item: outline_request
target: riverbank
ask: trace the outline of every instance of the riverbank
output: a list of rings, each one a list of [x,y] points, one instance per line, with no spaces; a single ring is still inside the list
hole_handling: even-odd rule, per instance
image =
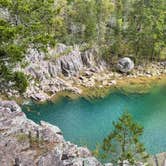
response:
[[[157,80],[166,76],[166,62],[149,62],[149,64],[145,64],[135,65],[134,69],[126,74],[121,73],[116,69],[118,69],[117,64],[119,63],[118,59],[111,65],[107,62],[97,56],[98,52],[95,48],[82,51],[79,46],[67,46],[63,44],[58,44],[53,50],[48,50],[48,54],[40,53],[35,50],[29,50],[28,54],[24,60],[23,64],[17,64],[16,71],[22,72],[27,76],[29,83],[26,92],[20,95],[16,89],[10,88],[11,82],[7,85],[10,87],[6,88],[2,83],[0,90],[1,99],[15,100],[19,103],[27,102],[30,100],[34,100],[38,102],[43,102],[57,98],[64,94],[66,97],[66,94],[73,97],[81,96],[86,97],[102,97],[106,95],[112,89],[116,88],[120,88],[125,90],[134,89],[138,92],[144,91],[144,83],[153,81],[155,79]],[[137,89],[140,85],[141,88]],[[131,63],[132,59],[131,61],[126,63]]]
[[[72,99],[78,98],[79,97],[83,97],[88,99],[104,97],[113,91],[118,89],[125,92],[132,93],[145,93],[149,91],[154,86],[161,84],[166,84],[166,68],[165,63],[159,62],[157,63],[153,63],[145,65],[140,65],[135,67],[134,70],[127,74],[120,73],[117,71],[113,71],[113,69],[107,69],[109,68],[102,69],[96,68],[86,68],[82,70],[76,75],[67,77],[65,76],[58,77],[62,83],[61,88],[58,89],[57,92],[52,91],[52,89],[56,88],[55,85],[50,85],[46,90],[40,89],[41,85],[37,85],[36,89],[38,89],[37,93],[34,93],[33,90],[28,91],[25,98],[31,98],[39,102],[50,101],[55,101],[62,97],[66,96]],[[33,93],[36,96],[32,96]]]
[[[146,93],[152,89],[155,86],[162,84],[166,84],[166,68],[164,64],[160,63],[152,63],[154,64],[149,64],[145,66],[136,66],[132,72],[128,74],[123,74],[115,71],[109,70],[101,70],[95,71],[91,69],[87,69],[81,72],[76,76],[65,77],[65,76],[58,77],[63,83],[60,89],[56,92],[51,92],[51,88],[56,88],[56,85],[51,85],[47,87],[47,91],[43,90],[40,82],[37,84],[31,84],[28,88],[26,92],[22,95],[12,93],[8,94],[1,94],[1,99],[6,100],[14,100],[21,104],[33,100],[37,102],[56,101],[63,97],[68,97],[72,99],[77,99],[75,98],[83,97],[87,99],[101,98],[106,96],[115,90],[119,90],[125,93]],[[64,88],[63,86],[64,83]]]

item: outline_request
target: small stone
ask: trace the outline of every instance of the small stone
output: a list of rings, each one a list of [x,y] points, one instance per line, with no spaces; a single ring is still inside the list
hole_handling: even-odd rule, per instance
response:
[[[117,84],[116,80],[113,80],[110,82],[112,85],[116,85]]]

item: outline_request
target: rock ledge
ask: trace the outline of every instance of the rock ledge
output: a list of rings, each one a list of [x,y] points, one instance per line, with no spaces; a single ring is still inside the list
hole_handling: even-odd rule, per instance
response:
[[[80,147],[64,140],[61,130],[57,127],[50,124],[42,121],[40,125],[39,125],[28,119],[27,119],[25,114],[21,110],[19,106],[13,101],[0,101],[0,166],[28,166],[26,165],[34,166],[70,166],[99,166],[103,165],[93,157],[91,153],[88,149],[84,147]]]

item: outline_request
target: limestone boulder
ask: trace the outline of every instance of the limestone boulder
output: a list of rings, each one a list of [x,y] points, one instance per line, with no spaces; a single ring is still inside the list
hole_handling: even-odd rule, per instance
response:
[[[124,73],[128,73],[129,72],[133,69],[134,69],[134,63],[130,58],[126,57],[123,57],[125,58],[120,59],[117,64],[117,68],[120,72]]]

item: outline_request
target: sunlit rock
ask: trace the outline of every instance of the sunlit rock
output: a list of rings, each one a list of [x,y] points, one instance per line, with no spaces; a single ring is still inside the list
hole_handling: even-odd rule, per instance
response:
[[[123,58],[118,61],[117,68],[120,72],[125,73],[130,72],[134,67],[134,63],[130,58],[126,57]]]

